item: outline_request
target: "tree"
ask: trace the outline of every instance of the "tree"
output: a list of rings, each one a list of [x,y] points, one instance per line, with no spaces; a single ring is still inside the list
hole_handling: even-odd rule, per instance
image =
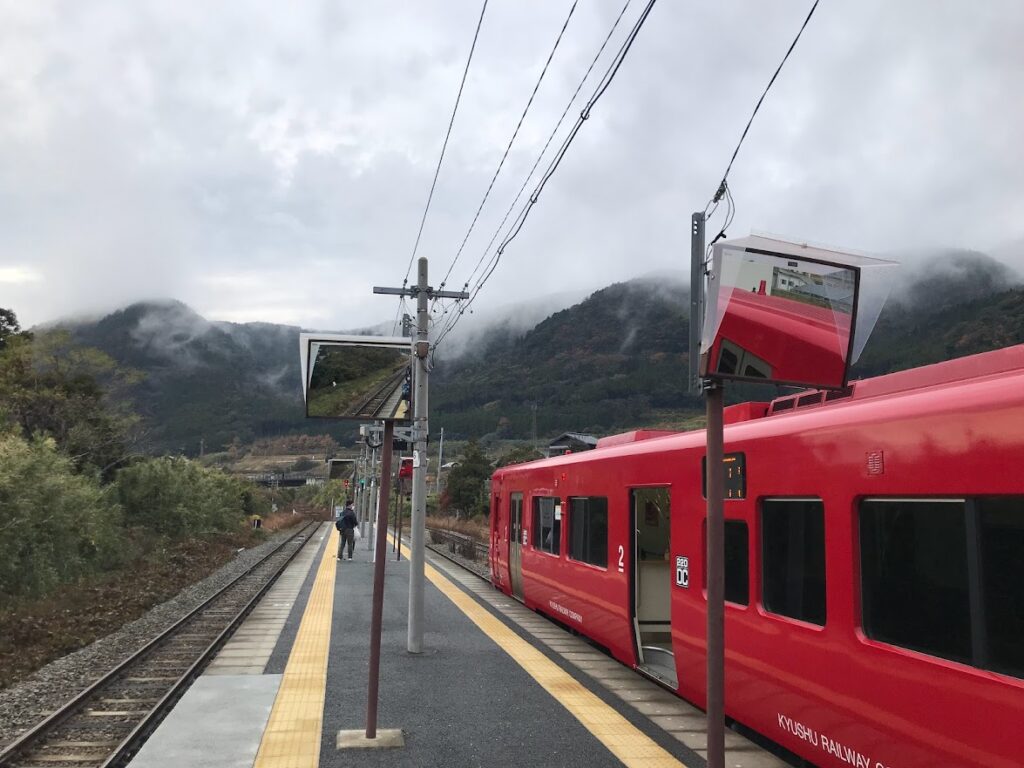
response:
[[[33,336],[24,334],[8,334],[0,355],[0,399],[4,412],[0,417],[17,425],[26,440],[41,435],[52,437],[58,448],[70,456],[79,470],[96,471],[109,480],[114,468],[126,460],[133,440],[138,438],[138,419],[120,395],[140,379],[137,372],[118,366],[112,358],[100,351],[75,345],[66,331],[52,331]]]
[[[20,337],[24,338],[31,336],[26,332],[22,331],[14,311],[9,309],[0,308],[0,350],[4,349],[9,339]]]
[[[173,538],[237,529],[247,514],[265,512],[253,490],[254,486],[219,470],[205,468],[197,463],[182,457],[162,457],[138,462],[119,471],[116,476],[115,491],[123,509],[126,524],[139,526]]]
[[[37,437],[30,442],[11,432],[0,435],[0,596],[33,596],[45,593],[60,584],[70,582],[87,573],[104,570],[118,563],[126,550],[120,522],[120,511],[94,477],[75,473],[73,463],[58,451],[54,439]]]
[[[487,514],[488,489],[487,484],[493,471],[491,462],[483,452],[476,441],[469,441],[459,462],[449,473],[446,488],[446,495],[450,504],[463,515],[471,517],[481,514]]]
[[[496,463],[496,467],[498,468],[510,465],[523,463],[538,460],[544,458],[544,454],[534,447],[529,445],[525,445],[512,448],[500,456]]]

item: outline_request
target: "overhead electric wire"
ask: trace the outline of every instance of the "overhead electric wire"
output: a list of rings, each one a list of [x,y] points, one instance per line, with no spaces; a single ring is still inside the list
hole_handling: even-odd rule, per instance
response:
[[[705,211],[714,203],[719,202],[726,191],[728,176],[744,140],[761,105],[784,65],[791,54],[819,4],[819,0],[814,1],[804,21],[757,102],[734,150],[717,189]]]
[[[402,285],[403,289],[407,285],[429,211],[441,168],[453,127],[454,122],[475,50],[484,17],[489,0],[484,0],[458,90],[457,95],[439,157],[421,221]]]
[[[452,331],[461,317],[472,305],[481,290],[497,267],[505,249],[520,232],[530,211],[537,201],[542,190],[559,166],[569,147],[593,108],[610,85],[657,0],[649,0],[621,46],[576,122],[566,137],[535,189],[515,220],[506,232],[504,239],[485,269],[486,271],[477,282],[470,297],[449,322],[434,343],[434,349]]]
[[[483,209],[497,178],[501,171],[507,157],[532,104],[552,60],[557,50],[576,8],[579,0],[574,0],[560,31],[544,65],[527,103],[522,113],[495,172],[487,188],[462,242],[459,247],[455,256],[440,284],[441,289],[446,284],[447,280],[459,259]]]
[[[626,0],[620,11],[564,109],[542,148],[519,190],[499,224],[466,282],[467,287],[476,275],[478,270],[497,239],[534,174],[536,170],[562,125],[572,106],[597,63],[618,26],[632,0]]]

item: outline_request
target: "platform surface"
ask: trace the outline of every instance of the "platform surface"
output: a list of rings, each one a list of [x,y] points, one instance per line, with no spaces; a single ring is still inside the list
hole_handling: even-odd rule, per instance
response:
[[[239,656],[240,646],[192,688],[135,759],[132,768],[152,768],[225,765],[261,768],[339,768],[353,766],[560,766],[594,768],[625,765],[652,768],[704,765],[704,720],[698,710],[441,557],[428,551],[423,655],[406,653],[409,560],[396,561],[392,543],[388,544],[381,660],[378,729],[401,729],[405,746],[391,749],[338,749],[338,732],[365,729],[373,566],[364,542],[358,542],[354,560],[336,560],[337,533],[323,525],[307,558],[297,558],[294,572],[281,578],[290,591],[278,591],[272,610],[262,616],[259,660],[247,665]],[[784,764],[735,734],[728,733],[728,765],[732,768],[775,768]],[[268,619],[275,627],[276,636],[267,635]],[[284,604],[292,607],[282,624]],[[230,674],[233,664],[246,674]]]

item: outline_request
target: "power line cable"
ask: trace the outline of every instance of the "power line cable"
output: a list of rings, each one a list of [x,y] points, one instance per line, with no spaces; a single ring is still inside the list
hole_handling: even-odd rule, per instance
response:
[[[756,115],[763,101],[779,74],[782,68],[791,54],[819,4],[819,0],[814,1],[804,21],[757,102],[753,111],[743,131],[726,168],[720,183],[705,211],[714,203],[718,202],[726,192],[728,175]]]
[[[484,0],[458,90],[457,95],[439,157],[421,221],[402,285],[403,289],[407,285],[426,221],[454,123],[475,50],[484,17],[489,0]]]
[[[470,309],[477,296],[497,267],[505,250],[520,232],[530,211],[536,203],[542,190],[557,169],[583,124],[589,117],[592,109],[611,84],[644,23],[657,0],[648,0],[647,4],[624,41],[580,115],[558,150],[532,194],[507,232],[501,244],[488,264],[485,272],[478,281],[469,300],[460,307],[453,320],[448,323],[434,344],[435,348],[450,333],[466,310]]]
[[[626,0],[620,11],[595,55],[548,137],[542,149],[501,221],[495,231],[466,282],[467,287],[472,281],[484,260],[494,244],[520,199],[536,170],[562,125],[572,106],[593,70],[622,19],[632,0]]]
[[[459,248],[440,285],[442,289],[459,259],[472,232],[497,178],[501,171],[507,157],[532,104],[537,93],[577,6],[579,0],[574,0],[572,5],[539,76],[527,103],[490,182]]]
[[[488,3],[488,0],[484,0],[462,77],[446,134],[438,161],[430,190],[406,273],[403,284],[407,283],[422,234],[445,154],[452,131],[453,126],[469,70]]]

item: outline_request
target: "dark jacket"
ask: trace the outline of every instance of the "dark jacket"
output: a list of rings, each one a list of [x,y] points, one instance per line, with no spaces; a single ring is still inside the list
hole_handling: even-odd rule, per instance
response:
[[[358,526],[358,520],[353,509],[347,507],[343,512],[341,517],[336,522],[336,528],[340,531],[352,530]]]

